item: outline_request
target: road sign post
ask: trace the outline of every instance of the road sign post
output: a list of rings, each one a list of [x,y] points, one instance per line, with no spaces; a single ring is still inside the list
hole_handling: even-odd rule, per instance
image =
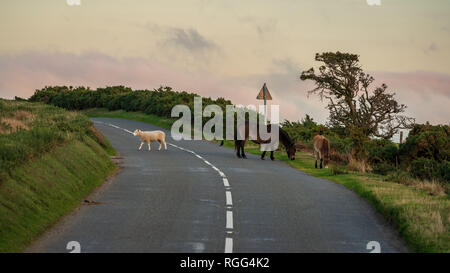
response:
[[[257,96],[256,99],[260,100],[264,100],[264,121],[266,125],[267,123],[267,108],[266,101],[268,100],[272,100],[271,94],[270,93],[266,85],[266,83],[264,83],[264,84]]]

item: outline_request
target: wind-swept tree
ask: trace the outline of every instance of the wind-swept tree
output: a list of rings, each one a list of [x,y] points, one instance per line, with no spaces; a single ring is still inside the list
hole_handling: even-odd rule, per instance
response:
[[[337,52],[326,52],[328,53],[316,54],[315,60],[324,63],[319,68],[318,73],[312,68],[306,71],[303,71],[300,77],[301,80],[311,80],[315,82],[315,88],[309,91],[307,95],[316,94],[328,102],[327,108],[330,112],[329,123],[332,127],[343,128],[345,133],[353,140],[355,157],[361,158],[364,154],[364,142],[371,137],[377,137],[387,139],[391,138],[395,134],[402,128],[407,128],[415,121],[412,119],[401,114],[406,110],[406,105],[398,103],[395,97],[395,93],[388,92],[386,83],[372,89],[369,88],[375,79],[364,72],[359,64],[359,55]]]

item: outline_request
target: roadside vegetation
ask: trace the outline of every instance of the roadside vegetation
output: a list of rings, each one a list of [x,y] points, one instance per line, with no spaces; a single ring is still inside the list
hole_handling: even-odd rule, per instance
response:
[[[18,101],[0,100],[0,252],[21,252],[38,235],[42,233],[64,215],[79,205],[80,201],[95,188],[103,183],[104,179],[115,171],[116,167],[108,156],[116,154],[111,145],[92,125],[88,118],[84,115],[48,105]]]

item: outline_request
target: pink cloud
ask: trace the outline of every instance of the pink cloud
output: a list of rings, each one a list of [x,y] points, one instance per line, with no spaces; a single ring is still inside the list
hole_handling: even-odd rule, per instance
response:
[[[202,73],[195,74],[181,71],[149,59],[133,58],[116,59],[99,53],[90,52],[79,55],[64,53],[51,53],[29,52],[14,56],[0,56],[0,97],[11,98],[18,96],[27,98],[33,94],[35,89],[39,89],[47,85],[87,86],[94,88],[115,85],[122,85],[129,86],[135,89],[152,89],[164,85],[170,86],[177,90],[183,90],[214,98],[223,97],[231,100],[236,104],[256,104],[256,95],[263,83],[267,83],[274,99],[272,102],[280,105],[280,119],[300,120],[307,112],[320,122],[325,122],[328,114],[324,108],[326,104],[315,97],[307,98],[306,92],[312,88],[312,83],[300,81],[295,71],[257,75],[245,76],[238,78],[219,78],[213,75]],[[377,80],[376,84],[387,83],[392,91],[396,91],[399,101],[408,105],[408,114],[417,118],[419,122],[448,123],[450,114],[450,75],[427,72],[401,73],[375,72],[374,76]]]

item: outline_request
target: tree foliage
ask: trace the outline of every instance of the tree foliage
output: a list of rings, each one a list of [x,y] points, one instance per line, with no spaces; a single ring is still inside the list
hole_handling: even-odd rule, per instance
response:
[[[53,87],[46,87],[40,90],[36,90],[33,96],[30,97],[29,101],[38,101],[50,104],[71,110],[79,110],[98,107],[99,108],[106,108],[109,110],[139,111],[163,117],[170,118],[171,114],[171,109],[176,105],[181,104],[188,105],[193,112],[194,98],[199,96],[193,93],[189,93],[184,91],[178,93],[169,87],[162,87],[152,90],[139,90],[133,91],[131,88],[122,86],[114,86],[92,90],[88,87],[79,87],[55,86]],[[227,104],[231,106],[231,101],[220,98],[214,100],[210,98],[203,98],[203,107],[210,104],[215,104],[220,106],[224,111]]]
[[[336,52],[326,52],[328,53],[316,54],[315,60],[322,63],[317,74],[313,67],[306,71],[303,71],[300,77],[301,80],[311,80],[315,82],[315,88],[307,92],[309,95],[317,94],[328,102],[327,107],[330,113],[329,120],[329,125],[334,128],[338,129],[353,140],[355,149],[359,152],[364,150],[363,144],[371,137],[377,137],[387,139],[391,138],[400,129],[409,127],[414,120],[401,114],[406,110],[406,105],[398,103],[395,97],[395,93],[391,93],[387,91],[387,85],[383,84],[373,89],[371,88],[374,78],[364,72],[359,64],[359,55]]]

